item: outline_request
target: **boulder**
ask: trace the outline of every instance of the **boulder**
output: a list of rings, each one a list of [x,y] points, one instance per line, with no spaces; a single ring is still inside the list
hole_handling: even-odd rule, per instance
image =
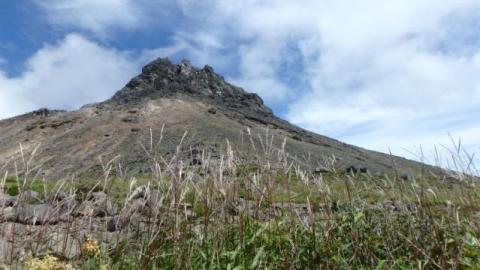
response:
[[[0,207],[13,206],[17,200],[17,196],[12,196],[5,193],[1,193],[0,191]]]
[[[210,108],[209,110],[208,108],[208,113],[212,114],[216,114],[217,112],[218,111],[214,108]]]
[[[357,167],[353,165],[346,168],[346,170],[347,173],[357,174],[358,172],[363,173],[368,173],[368,168],[364,167]]]
[[[39,202],[41,201],[41,197],[39,193],[35,191],[29,190],[23,192],[18,195],[21,201],[26,202]]]
[[[59,222],[63,218],[67,215],[61,211],[57,208],[49,204],[29,204],[27,205],[23,205],[10,209],[10,213],[6,216],[8,221],[21,223],[24,224],[40,225],[47,224],[54,224]]]
[[[347,173],[351,173],[356,174],[358,171],[358,169],[354,166],[353,165],[348,167],[347,166],[346,171]]]
[[[102,191],[98,192],[93,192],[88,199],[83,202],[75,213],[75,215],[85,216],[98,217],[112,216],[116,214],[117,209],[116,208],[107,194]]]
[[[368,169],[366,167],[362,167],[359,169],[361,173],[368,173]]]

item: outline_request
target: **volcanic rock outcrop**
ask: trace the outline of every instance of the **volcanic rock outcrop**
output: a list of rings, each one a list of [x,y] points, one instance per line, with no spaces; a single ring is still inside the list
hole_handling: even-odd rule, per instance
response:
[[[126,173],[147,173],[155,162],[161,165],[175,155],[186,164],[199,165],[207,155],[213,160],[221,159],[226,148],[231,147],[237,158],[247,162],[263,156],[284,156],[283,161],[319,173],[335,170],[357,173],[412,175],[427,170],[439,173],[439,169],[421,163],[360,148],[299,128],[275,116],[258,95],[246,91],[227,82],[209,66],[199,69],[193,66],[186,60],[177,65],[166,59],[157,59],[144,67],[141,74],[134,78],[109,100],[85,106],[75,111],[63,111],[43,109],[31,113],[0,121],[0,169],[12,171],[15,167],[37,172],[48,177],[57,178],[73,175],[93,175],[102,173],[102,166],[112,159]],[[31,152],[36,154],[30,159]],[[178,147],[181,141],[183,147]]]

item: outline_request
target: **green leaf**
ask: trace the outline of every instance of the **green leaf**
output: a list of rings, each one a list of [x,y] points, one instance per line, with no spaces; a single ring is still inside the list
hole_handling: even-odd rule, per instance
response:
[[[363,219],[365,215],[364,214],[363,212],[358,212],[354,217],[354,222],[356,223]]]
[[[258,251],[258,252],[254,258],[254,259],[250,268],[254,269],[258,268],[257,267],[261,262],[261,260],[264,254],[264,247],[262,246]]]
[[[379,270],[383,269],[384,266],[387,261],[385,260],[380,260],[376,268],[375,269],[375,270]]]
[[[479,241],[476,237],[469,233],[467,233],[466,238],[467,238],[465,242],[466,245],[471,246],[478,247],[480,246],[480,242]]]

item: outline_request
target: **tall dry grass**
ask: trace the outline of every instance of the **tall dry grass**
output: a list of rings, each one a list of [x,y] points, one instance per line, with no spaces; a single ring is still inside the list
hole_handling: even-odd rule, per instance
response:
[[[331,173],[317,174],[303,170],[293,162],[285,151],[285,142],[279,146],[274,145],[272,136],[268,134],[255,135],[248,131],[247,140],[257,157],[254,162],[236,156],[229,141],[219,159],[213,159],[210,153],[204,150],[198,153],[199,160],[194,166],[182,158],[183,151],[193,151],[184,142],[187,133],[180,140],[175,154],[168,159],[155,151],[155,145],[162,143],[163,135],[150,133],[141,145],[150,161],[150,173],[146,175],[128,176],[115,158],[107,161],[101,160],[103,175],[94,181],[86,179],[38,180],[38,169],[32,166],[37,150],[28,155],[21,149],[21,159],[12,175],[5,171],[0,187],[3,195],[14,190],[20,195],[7,202],[7,196],[3,196],[0,253],[2,261],[9,265],[31,269],[56,268],[101,269],[480,269],[479,215],[480,211],[478,184],[472,176],[472,158],[461,156],[458,147],[452,152],[454,167],[448,180],[442,176],[403,180],[393,172],[391,176],[374,176],[362,173],[354,174],[335,171],[333,159],[326,158],[325,166],[330,168]],[[20,210],[40,203],[45,207],[26,215]],[[31,189],[39,191],[39,199],[28,196]]]

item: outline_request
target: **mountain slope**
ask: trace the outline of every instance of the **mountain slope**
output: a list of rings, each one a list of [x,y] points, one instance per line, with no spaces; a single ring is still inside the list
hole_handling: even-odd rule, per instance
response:
[[[97,174],[101,172],[99,157],[105,162],[115,157],[129,173],[139,173],[149,171],[153,156],[167,160],[174,155],[183,135],[188,132],[183,141],[184,148],[180,155],[184,162],[195,164],[200,162],[199,154],[204,150],[218,160],[225,151],[227,144],[231,144],[235,153],[246,161],[267,154],[273,156],[282,154],[282,144],[288,154],[287,161],[312,170],[325,167],[325,163],[332,163],[337,170],[361,170],[376,174],[393,173],[395,168],[400,175],[414,175],[425,169],[439,173],[438,168],[349,145],[299,128],[275,116],[258,95],[250,93],[228,83],[208,66],[198,70],[185,61],[176,65],[165,59],[157,59],[143,68],[142,73],[133,79],[110,99],[104,102],[85,106],[76,111],[69,112],[44,109],[20,116],[0,121],[0,166],[12,170],[15,160],[20,161],[19,143],[26,153],[31,152],[41,143],[31,165],[42,168],[41,174],[56,178],[76,174]]]

